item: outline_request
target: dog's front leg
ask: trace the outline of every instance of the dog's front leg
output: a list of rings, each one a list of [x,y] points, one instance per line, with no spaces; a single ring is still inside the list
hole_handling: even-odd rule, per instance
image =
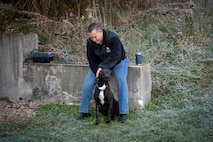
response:
[[[99,105],[96,101],[96,125],[100,124],[99,123]]]
[[[107,123],[110,123],[111,120],[112,110],[113,101],[110,101],[109,106],[107,118]]]

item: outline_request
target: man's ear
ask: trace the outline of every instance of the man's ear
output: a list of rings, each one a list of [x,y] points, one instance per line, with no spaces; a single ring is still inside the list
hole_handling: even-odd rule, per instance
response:
[[[103,34],[103,30],[102,29],[98,31],[101,32],[102,36]]]

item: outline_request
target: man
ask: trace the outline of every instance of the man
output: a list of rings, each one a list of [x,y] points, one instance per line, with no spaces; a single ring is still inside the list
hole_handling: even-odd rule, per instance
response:
[[[98,23],[93,23],[88,26],[88,34],[89,38],[87,40],[87,57],[89,62],[90,68],[85,78],[82,92],[82,96],[80,104],[80,115],[77,120],[85,119],[84,118],[89,116],[89,112],[90,102],[91,101],[94,87],[94,85],[96,82],[96,78],[98,78],[99,73],[103,68],[107,68],[112,70],[114,74],[118,84],[118,93],[119,113],[120,115],[119,122],[124,123],[125,123],[126,119],[126,115],[129,113],[128,98],[128,87],[126,77],[127,79],[128,69],[129,60],[126,56],[126,54],[123,46],[118,36],[113,32],[108,30],[102,29],[100,24]]]

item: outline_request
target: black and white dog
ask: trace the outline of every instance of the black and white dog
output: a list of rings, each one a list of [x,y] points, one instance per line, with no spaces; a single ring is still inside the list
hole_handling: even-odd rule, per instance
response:
[[[98,81],[97,81],[94,93],[94,97],[96,106],[96,125],[99,124],[99,112],[103,114],[105,116],[107,116],[107,121],[105,122],[109,123],[112,120],[116,118],[114,117],[119,115],[119,109],[117,100],[115,99],[113,94],[111,90],[109,85],[110,77],[112,73],[112,71],[108,69],[102,69],[99,74]]]

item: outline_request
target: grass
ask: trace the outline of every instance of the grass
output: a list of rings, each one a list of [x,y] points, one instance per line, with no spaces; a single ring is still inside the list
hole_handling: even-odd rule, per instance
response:
[[[132,111],[128,116],[128,121],[124,124],[120,124],[116,119],[109,124],[106,124],[103,115],[101,118],[101,123],[96,126],[95,123],[95,112],[94,107],[91,107],[91,112],[92,116],[82,121],[77,121],[76,119],[79,114],[78,111],[78,106],[73,106],[57,103],[44,105],[40,106],[37,116],[33,118],[14,123],[9,123],[5,124],[0,127],[0,141],[8,141],[12,142],[19,141],[27,142],[40,141],[62,141],[67,142],[74,141],[88,141],[92,142],[99,141],[144,141],[148,142],[171,141],[180,142],[185,141],[190,142],[194,141],[199,142],[203,141],[208,142],[212,141],[213,137],[213,105],[212,96],[179,96],[173,95],[169,96],[163,96],[154,97],[151,103],[147,105],[145,109],[139,109]]]

